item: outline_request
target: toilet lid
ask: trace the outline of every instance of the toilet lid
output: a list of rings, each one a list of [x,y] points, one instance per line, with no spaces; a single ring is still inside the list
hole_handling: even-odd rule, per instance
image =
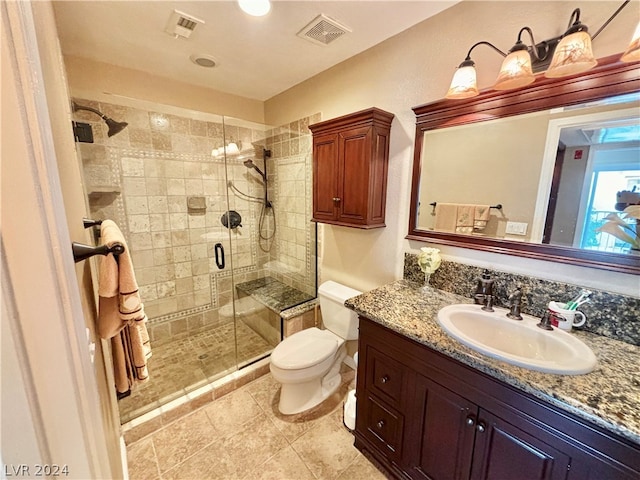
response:
[[[334,354],[340,345],[341,339],[331,332],[313,327],[296,333],[285,339],[279,344],[275,348],[271,355],[271,361],[277,367],[283,369],[304,369],[322,362]]]

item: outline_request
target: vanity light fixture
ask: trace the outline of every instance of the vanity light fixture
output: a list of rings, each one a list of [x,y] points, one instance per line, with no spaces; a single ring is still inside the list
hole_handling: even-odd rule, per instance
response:
[[[476,79],[475,65],[470,56],[473,49],[479,45],[488,45],[505,58],[503,62],[494,87],[495,90],[509,90],[519,88],[534,82],[536,73],[546,70],[545,77],[552,78],[570,76],[589,70],[597,65],[590,43],[619,13],[631,0],[625,0],[593,36],[589,36],[587,27],[580,22],[580,9],[576,8],[571,15],[568,28],[563,35],[536,43],[531,28],[525,26],[519,31],[516,44],[506,54],[489,42],[484,41],[478,42],[471,47],[465,59],[459,66],[455,73],[445,99],[464,99],[479,95]],[[630,46],[620,59],[624,62],[630,62],[640,60],[640,24],[635,33]],[[531,45],[526,45],[522,40],[522,35],[526,31],[531,39]]]
[[[214,148],[210,154],[214,157],[219,157],[225,154],[228,155],[235,155],[239,154],[242,148],[242,144],[241,141],[236,142],[232,141],[218,148]]]
[[[253,16],[264,16],[270,11],[271,5],[269,0],[238,0],[238,3],[241,9],[246,13]]]
[[[640,60],[640,22],[639,22],[634,33],[632,40],[629,46],[620,59],[624,62],[632,62]]]

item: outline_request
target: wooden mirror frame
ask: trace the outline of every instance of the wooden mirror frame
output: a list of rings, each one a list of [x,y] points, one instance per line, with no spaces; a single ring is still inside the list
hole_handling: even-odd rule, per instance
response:
[[[484,90],[479,96],[464,100],[451,100],[445,99],[413,108],[416,118],[413,173],[409,225],[407,239],[551,261],[634,274],[640,274],[640,256],[596,251],[546,244],[530,243],[443,232],[420,230],[416,227],[421,173],[421,162],[424,131],[468,124],[599,100],[609,97],[640,91],[640,62],[624,63],[619,61],[620,55],[601,58],[596,68],[577,76],[558,79],[547,79],[541,73],[531,85],[512,91]]]

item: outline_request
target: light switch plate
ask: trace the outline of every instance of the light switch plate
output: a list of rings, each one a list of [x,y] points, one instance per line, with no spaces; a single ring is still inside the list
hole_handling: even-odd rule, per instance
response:
[[[507,222],[506,227],[505,233],[515,235],[526,235],[528,224],[524,222]]]

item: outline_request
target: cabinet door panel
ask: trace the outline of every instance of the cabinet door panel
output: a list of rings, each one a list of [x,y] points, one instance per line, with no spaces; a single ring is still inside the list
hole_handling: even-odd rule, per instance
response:
[[[334,200],[337,196],[338,161],[337,144],[337,135],[327,135],[314,138],[314,146],[313,179],[314,183],[313,194],[314,219],[319,220],[331,220],[335,219],[336,213],[336,203]]]
[[[365,223],[367,216],[369,185],[369,170],[371,143],[371,127],[362,127],[349,130],[340,134],[339,160],[340,170],[338,191],[340,199],[338,211],[340,220],[353,223]]]
[[[539,428],[532,424],[528,423],[526,432],[481,409],[476,429],[476,438],[474,451],[473,468],[471,478],[475,480],[507,480],[511,479],[526,480],[562,480],[567,478],[570,461],[570,457],[562,452],[538,439],[542,435],[536,435]]]
[[[427,478],[433,480],[449,480],[468,479],[470,473],[475,430],[476,405],[434,382],[423,377],[418,377],[417,404],[423,406],[422,413],[420,446],[417,461],[413,466],[411,474],[413,478]]]

